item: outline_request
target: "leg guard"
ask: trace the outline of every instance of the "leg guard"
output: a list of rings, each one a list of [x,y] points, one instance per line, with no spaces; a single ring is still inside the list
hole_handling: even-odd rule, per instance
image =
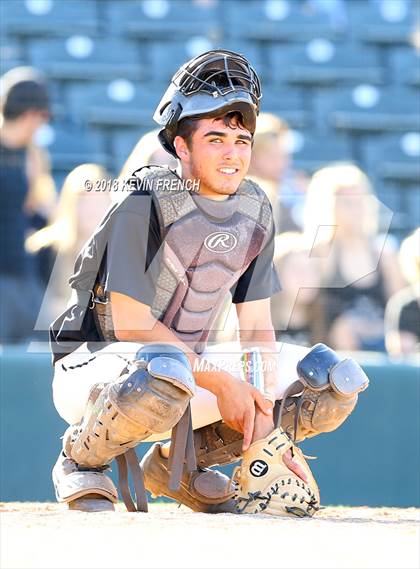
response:
[[[172,428],[182,417],[194,392],[195,385],[188,359],[182,351],[170,345],[155,344],[142,347],[137,354],[133,369],[116,381],[103,385],[98,385],[92,390],[86,412],[82,421],[78,426],[69,427],[65,434],[63,443],[66,456],[72,458],[79,466],[94,468],[109,464],[111,460],[154,433],[163,433]]]
[[[117,490],[112,480],[104,472],[99,469],[95,471],[80,471],[77,465],[72,459],[68,458],[61,452],[55,465],[52,473],[56,496],[58,502],[72,502],[86,495],[94,495],[105,498],[109,504],[117,502],[118,498]],[[104,510],[107,505],[102,505]]]
[[[357,402],[358,394],[368,387],[369,381],[366,375],[357,363],[351,358],[341,360],[334,351],[322,344],[318,344],[298,363],[297,370],[300,378],[297,384],[292,384],[288,391],[294,391],[299,386],[301,393],[296,397],[288,397],[286,393],[281,405],[276,405],[277,424],[281,426],[293,440],[298,442],[321,433],[333,431],[343,423],[353,410]]]

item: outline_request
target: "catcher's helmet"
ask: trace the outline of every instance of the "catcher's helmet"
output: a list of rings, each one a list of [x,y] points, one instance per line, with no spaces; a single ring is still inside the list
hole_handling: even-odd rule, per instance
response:
[[[168,152],[177,157],[173,142],[176,134],[179,121],[185,117],[216,116],[235,111],[241,113],[244,125],[252,134],[254,133],[261,95],[260,81],[255,71],[243,55],[230,51],[221,49],[206,52],[185,63],[174,75],[168,88],[157,107],[153,117],[156,122],[163,127],[159,134],[159,139],[162,145]]]

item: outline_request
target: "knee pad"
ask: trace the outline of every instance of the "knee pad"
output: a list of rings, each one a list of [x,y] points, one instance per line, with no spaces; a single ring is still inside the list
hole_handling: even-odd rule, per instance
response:
[[[287,392],[281,404],[276,406],[277,422],[297,442],[324,432],[332,431],[342,424],[351,413],[356,405],[359,393],[368,387],[369,379],[356,361],[351,358],[342,359],[332,350],[323,344],[318,344],[296,365],[299,378],[298,384],[304,389],[298,397],[287,397]],[[294,383],[292,389],[297,389]]]
[[[297,369],[300,382],[306,387],[314,391],[319,392],[331,389],[340,397],[352,397],[368,387],[369,380],[365,373],[357,362],[352,358],[341,359],[333,350],[323,344],[319,343],[314,346],[310,351],[302,360],[298,362]]]
[[[81,423],[69,430],[64,440],[64,452],[78,464],[87,467],[99,467],[109,463],[112,459],[123,453],[154,433],[166,432],[176,425],[186,410],[190,400],[195,391],[195,384],[189,360],[181,350],[173,346],[162,344],[155,344],[141,348],[137,353],[136,357],[127,374],[108,384],[95,386],[91,393],[85,414]]]

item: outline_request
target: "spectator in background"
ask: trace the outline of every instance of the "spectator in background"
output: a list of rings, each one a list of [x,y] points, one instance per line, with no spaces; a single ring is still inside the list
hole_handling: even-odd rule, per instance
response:
[[[276,340],[294,344],[310,346],[324,339],[325,333],[323,310],[319,293],[319,289],[321,282],[321,276],[316,258],[309,257],[311,252],[305,242],[303,234],[296,232],[286,232],[276,237],[275,246],[274,263],[282,284],[282,290],[271,298],[272,321],[276,335]]]
[[[308,181],[303,173],[294,172],[291,168],[290,143],[290,131],[288,125],[283,120],[272,114],[262,113],[258,116],[256,131],[254,135],[253,149],[249,174],[264,190],[270,200],[273,210],[273,215],[276,226],[276,233],[301,229],[301,222],[299,210],[304,198]]]
[[[311,256],[319,258],[323,289],[322,294],[325,311],[325,321],[328,332],[325,341],[335,349],[352,350],[384,350],[384,311],[387,300],[405,285],[398,266],[396,252],[389,247],[384,247],[385,237],[378,241],[378,201],[375,197],[367,176],[355,165],[343,163],[325,167],[315,173],[309,186],[305,210],[305,233],[309,243],[315,243]]]
[[[81,165],[72,170],[65,180],[62,188],[55,218],[52,224],[31,235],[26,241],[26,249],[31,253],[35,253],[46,247],[52,247],[56,254],[56,259],[44,300],[40,325],[48,324],[51,319],[51,315],[64,310],[68,299],[68,280],[73,272],[75,259],[84,245],[89,239],[101,220],[111,202],[109,188],[105,182],[110,179],[110,175],[102,166],[93,163]]]
[[[390,298],[386,307],[385,316],[386,343],[387,351],[392,355],[412,355],[417,354],[420,346],[420,228],[418,228],[403,241],[399,253],[399,262],[403,273],[409,285],[395,294]]]
[[[120,172],[120,178],[129,178],[133,172],[142,166],[147,165],[167,165],[173,169],[177,168],[178,163],[174,157],[164,150],[158,139],[159,128],[154,130],[150,131],[140,138],[136,145],[127,159]]]
[[[0,255],[0,284],[1,306],[0,343],[17,342],[25,340],[31,336],[42,296],[42,287],[35,259],[26,253],[24,243],[34,221],[37,227],[46,221],[53,212],[56,199],[54,184],[50,174],[48,155],[33,142],[34,136],[39,127],[46,123],[50,117],[49,99],[46,87],[38,73],[33,68],[14,68],[0,79],[0,113],[1,117],[0,136],[0,225],[2,232]]]

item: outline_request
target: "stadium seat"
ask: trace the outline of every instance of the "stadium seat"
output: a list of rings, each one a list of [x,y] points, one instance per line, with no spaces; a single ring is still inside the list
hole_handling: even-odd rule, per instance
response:
[[[410,36],[413,30],[413,24],[415,20],[416,0],[379,0],[369,1],[351,0],[347,5],[349,24],[353,37],[362,41],[375,44],[392,45],[407,44]]]
[[[163,90],[164,84],[168,82],[179,67],[188,60],[203,52],[217,47],[214,43],[204,36],[197,36],[187,41],[151,41],[148,48],[149,52],[149,56],[151,79],[157,83],[161,83]]]
[[[396,237],[401,238],[405,237],[408,233],[415,229],[419,225],[419,221],[420,210],[418,196],[418,186],[408,185],[404,186],[390,183],[386,184],[379,182],[375,187],[379,199],[393,212],[393,216],[391,226],[391,231]]]
[[[102,165],[107,166],[110,161],[110,157],[106,155],[104,141],[100,133],[96,133],[72,122],[61,122],[47,125],[38,133],[37,142],[42,146],[46,147],[51,155],[53,170],[70,170],[81,163],[94,162]]]
[[[105,127],[118,126],[143,127],[148,128],[153,126],[152,116],[156,106],[162,94],[159,90],[157,94],[147,85],[132,82],[126,79],[117,79],[113,81],[80,85],[70,84],[67,89],[67,96],[70,108],[77,115],[92,125],[101,125]]]
[[[110,79],[121,77],[137,80],[144,78],[145,72],[144,60],[140,47],[133,43],[126,41],[99,39],[86,35],[73,35],[63,39],[35,40],[28,45],[28,52],[31,63],[43,70],[52,79],[80,80],[87,79],[93,80]]]
[[[392,79],[394,83],[400,83],[402,82],[409,86],[413,87],[420,88],[420,53],[413,48],[400,48],[391,51],[390,56]]]
[[[419,227],[420,212],[419,195],[419,185],[417,184],[413,186],[408,186],[404,188],[404,199],[406,206],[408,214],[408,221],[407,226],[410,231],[414,230],[415,228]]]
[[[237,24],[229,26],[229,34],[234,38],[238,38],[264,41],[302,41],[317,37],[335,37],[340,31],[326,12],[319,10],[315,4],[310,2],[297,2],[293,0],[248,0],[244,2],[237,0],[231,0],[223,4],[226,20]]]
[[[143,128],[144,129],[134,128],[115,129],[112,135],[111,142],[112,152],[117,173],[119,172],[133,149],[139,140],[148,130]]]
[[[305,108],[303,101],[303,95],[298,90],[291,88],[287,89],[277,88],[273,88],[268,91],[264,92],[261,102],[261,110],[265,112],[270,112],[278,115],[285,120],[292,128],[301,129],[306,129],[311,127],[311,114]]]
[[[298,131],[293,135],[296,140],[294,145],[293,162],[296,168],[311,174],[316,170],[333,162],[342,161],[353,161],[352,149],[349,139],[342,136],[338,136],[333,132],[328,133],[324,136],[319,136],[315,133],[311,132]]]
[[[406,132],[404,133],[392,134],[380,138],[376,137],[366,139],[361,145],[363,150],[363,154],[366,159],[366,165],[369,170],[382,179],[401,183],[413,183],[417,182],[420,186],[420,136],[419,132]]]
[[[248,57],[258,73],[261,73],[261,79],[265,79],[264,68],[261,62],[260,51],[258,46],[250,42],[245,43],[231,41],[215,42],[204,36],[195,36],[186,41],[179,41],[149,42],[150,69],[153,75],[151,79],[161,84],[164,89],[164,83],[168,82],[180,65],[189,59],[205,51],[222,47],[226,49],[235,51]]]
[[[77,33],[95,33],[97,29],[96,3],[79,0],[72,0],[68,2],[60,0],[13,0],[5,2],[0,2],[1,7],[1,19],[11,35],[22,36],[59,36]]]
[[[335,44],[324,38],[317,38],[296,47],[275,46],[269,50],[270,66],[274,81],[285,82],[307,85],[328,85],[365,82],[374,83],[382,83],[384,76],[384,70],[379,63],[376,54],[372,51],[362,50],[356,46]]]
[[[191,0],[148,0],[136,1],[131,0],[123,2],[107,2],[105,8],[105,14],[109,28],[115,32],[139,38],[160,41],[179,39],[187,39],[194,36],[210,33],[216,38],[220,26],[217,21],[217,2],[199,2]]]
[[[18,40],[9,36],[0,27],[0,59],[1,73],[4,73],[14,67],[23,65],[25,64],[24,49]]]
[[[345,130],[363,132],[398,131],[417,130],[420,125],[420,119],[418,97],[415,92],[399,87],[381,88],[367,84],[362,84],[352,88],[344,90],[339,88],[318,93],[314,102],[319,130],[332,127],[341,130]]]

